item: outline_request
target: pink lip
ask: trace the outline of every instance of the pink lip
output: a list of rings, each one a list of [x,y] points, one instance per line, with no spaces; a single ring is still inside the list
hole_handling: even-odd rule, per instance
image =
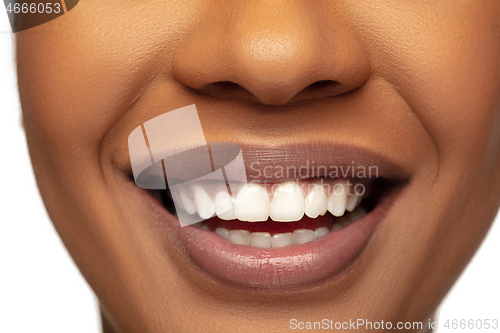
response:
[[[186,231],[192,235],[192,241],[185,243],[192,258],[198,265],[217,278],[226,282],[252,289],[276,289],[280,290],[297,289],[314,284],[339,273],[349,265],[361,253],[374,229],[375,225],[374,220],[366,219],[313,242],[276,249],[260,249],[255,247],[234,245],[215,233],[198,229]]]

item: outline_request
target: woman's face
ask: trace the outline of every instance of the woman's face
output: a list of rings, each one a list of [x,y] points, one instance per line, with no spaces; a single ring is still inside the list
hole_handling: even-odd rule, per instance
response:
[[[125,332],[277,332],[289,329],[292,317],[300,321],[365,319],[373,321],[427,321],[479,245],[496,214],[500,197],[500,1],[494,0],[395,1],[391,0],[337,1],[120,1],[111,3],[87,0],[59,19],[17,34],[17,57],[20,94],[28,143],[38,184],[49,213],[68,250],[100,300],[106,327]],[[133,180],[127,138],[135,128],[158,115],[195,103],[207,142],[233,142],[242,147],[247,170],[262,171],[265,166],[295,166],[314,159],[328,166],[376,166],[385,185],[372,185],[378,197],[365,217],[314,242],[274,250],[232,244],[212,231],[189,226],[181,228],[176,218],[163,207],[152,192],[138,187]],[[242,228],[235,220],[228,222],[228,229]],[[326,213],[327,224],[338,220]]]

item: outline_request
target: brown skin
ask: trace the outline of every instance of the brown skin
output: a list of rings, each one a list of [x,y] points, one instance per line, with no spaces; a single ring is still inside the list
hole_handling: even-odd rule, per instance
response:
[[[19,88],[28,143],[39,188],[53,223],[75,261],[100,300],[107,332],[287,332],[290,318],[306,321],[334,318],[338,321],[359,318],[389,321],[427,321],[480,244],[500,207],[500,2],[496,0],[395,1],[389,0],[337,1],[177,1],[107,2],[86,0],[62,18],[17,34],[17,53]],[[205,276],[178,254],[173,244],[158,236],[158,229],[144,221],[145,211],[134,202],[139,189],[129,180],[128,134],[138,125],[162,113],[193,103],[197,106],[207,141],[226,141],[276,145],[317,139],[360,144],[397,158],[410,174],[409,182],[363,254],[345,278],[335,277],[316,287],[285,294],[241,291]],[[306,87],[320,80],[338,81],[338,85],[314,89]],[[220,81],[231,81],[242,86],[235,90],[223,85],[208,85]]]

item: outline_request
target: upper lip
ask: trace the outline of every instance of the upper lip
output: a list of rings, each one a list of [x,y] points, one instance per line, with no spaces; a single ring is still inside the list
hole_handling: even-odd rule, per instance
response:
[[[338,170],[339,178],[368,178],[369,167],[372,167],[372,177],[402,180],[409,176],[404,167],[388,156],[369,148],[347,144],[339,144],[324,142],[310,142],[308,143],[272,146],[240,145],[243,153],[248,180],[273,181],[282,181],[288,179],[269,172],[264,175],[264,169],[275,170],[284,169],[287,176],[286,168],[291,169],[287,175],[291,175],[295,173],[296,177],[289,177],[293,179],[301,179],[321,177],[328,177],[332,170]],[[359,173],[363,168],[367,171],[365,175]],[[355,171],[354,177],[352,177],[352,167]],[[303,168],[301,173],[299,168]]]
[[[295,144],[288,144],[271,146],[267,145],[255,145],[236,142],[242,151],[248,181],[255,181],[278,182],[295,179],[302,179],[322,177],[331,178],[331,170],[338,170],[338,178],[367,178],[370,174],[372,178],[384,178],[401,181],[409,177],[409,170],[406,170],[403,164],[395,158],[379,151],[366,147],[342,143],[320,142],[311,142]],[[130,161],[126,164],[118,167],[132,176],[132,171]],[[278,176],[275,171],[281,168],[284,172]],[[359,173],[362,169],[366,170],[366,174]],[[149,155],[141,158],[149,160]],[[352,172],[354,168],[354,177]],[[124,161],[123,157],[120,161]]]

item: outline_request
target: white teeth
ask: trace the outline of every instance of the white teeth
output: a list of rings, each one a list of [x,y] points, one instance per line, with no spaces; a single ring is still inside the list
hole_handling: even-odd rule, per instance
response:
[[[329,232],[335,232],[347,226],[353,222],[363,217],[367,214],[366,210],[360,206],[355,209],[354,211],[336,219],[331,231],[329,231],[327,227],[320,227],[315,230],[305,229],[300,229],[296,230],[292,233],[283,233],[271,235],[269,232],[257,232],[251,233],[246,230],[229,230],[219,227],[214,231],[221,236],[227,239],[232,243],[240,245],[249,245],[262,248],[276,248],[306,243],[323,237],[329,233]],[[204,222],[200,227],[207,230],[206,224]]]
[[[293,234],[291,233],[282,233],[278,234],[274,234],[272,237],[272,248],[276,248],[293,245]]]
[[[218,217],[223,220],[231,220],[236,219],[236,216],[233,201],[230,195],[226,191],[221,191],[216,195],[215,202],[215,211]]]
[[[167,193],[169,193],[169,198],[173,200],[176,205],[177,205],[179,209],[184,210],[186,209],[184,207],[182,201],[179,195],[176,191],[174,191],[168,192],[167,190]]]
[[[361,199],[359,195],[355,194],[354,194],[348,198],[346,204],[346,209],[348,212],[352,212],[356,207],[358,203],[359,205],[360,199]]]
[[[277,248],[294,245],[295,244],[301,244],[315,240],[328,234],[328,229],[324,227],[319,228],[315,231],[307,229],[300,229],[296,230],[292,233],[284,233],[272,235],[267,232],[257,232],[251,233],[246,230],[228,230],[220,227],[215,230],[215,232],[232,243],[238,245],[249,245],[262,248]]]
[[[327,209],[327,200],[325,191],[322,185],[313,184],[308,194],[305,199],[305,214],[311,218],[315,218],[326,213]]]
[[[264,187],[258,184],[250,183],[245,185],[244,185],[237,195],[236,202],[235,213],[237,218],[242,221],[255,222],[268,220],[270,208],[269,197],[267,191]]]
[[[271,234],[266,232],[255,232],[250,234],[250,245],[252,246],[264,248],[271,248],[272,238],[271,239]]]
[[[307,229],[298,229],[293,232],[294,245],[295,244],[300,244],[315,240],[316,239],[316,235],[314,231]]]
[[[341,217],[333,227],[331,231],[324,227],[317,228],[315,231],[308,229],[300,229],[296,230],[292,233],[281,233],[272,235],[267,232],[257,232],[251,233],[246,230],[230,230],[220,227],[216,228],[215,232],[232,243],[239,245],[248,245],[263,248],[277,248],[306,243],[320,238],[325,236],[329,233],[339,230],[351,223],[346,217]]]
[[[328,198],[327,203],[328,211],[333,215],[337,217],[343,216],[346,208],[347,198],[347,191],[346,187],[344,183],[339,183],[335,185],[331,194]]]
[[[288,182],[283,184],[279,184],[276,189],[270,207],[270,216],[272,220],[282,222],[298,221],[304,216],[304,197],[302,192],[298,185],[294,182]]]
[[[228,232],[228,239],[231,243],[241,245],[249,245],[250,236],[250,232],[246,230],[232,230]]]
[[[228,230],[224,228],[220,227],[219,227],[217,228],[216,228],[215,232],[221,236],[226,239],[228,239]]]
[[[181,192],[180,194],[181,202],[184,207],[185,212],[189,214],[190,215],[192,215],[196,213],[196,207],[194,202],[188,197],[183,193]]]
[[[267,188],[257,183],[246,183],[237,194],[235,199],[227,192],[218,187],[219,191],[207,191],[201,184],[197,184],[192,187],[192,199],[185,192],[172,190],[171,194],[166,193],[173,198],[177,209],[183,209],[188,215],[198,214],[203,221],[216,215],[223,220],[232,220],[237,219],[241,221],[254,222],[267,221],[270,217],[273,221],[284,222],[300,221],[304,215],[314,219],[328,211],[335,217],[345,217],[344,221],[356,221],[368,213],[359,205],[364,197],[355,193],[348,197],[347,184],[343,181],[337,182],[329,196],[324,186],[316,183],[310,184],[308,194],[304,197],[303,193],[297,182],[290,181],[285,183],[272,185],[276,186],[271,201]],[[214,200],[208,193],[217,193]],[[336,225],[341,226],[346,223],[339,221]],[[337,230],[335,225],[333,231]]]
[[[193,187],[194,201],[196,205],[196,210],[202,219],[208,219],[212,217],[215,213],[215,207],[214,202],[210,198],[205,190],[198,186]]]
[[[362,206],[358,206],[353,212],[346,215],[347,219],[351,222],[353,222],[363,217],[368,214],[367,213],[366,211]]]
[[[328,228],[325,227],[321,227],[315,230],[316,238],[320,238],[328,234],[329,232]]]

